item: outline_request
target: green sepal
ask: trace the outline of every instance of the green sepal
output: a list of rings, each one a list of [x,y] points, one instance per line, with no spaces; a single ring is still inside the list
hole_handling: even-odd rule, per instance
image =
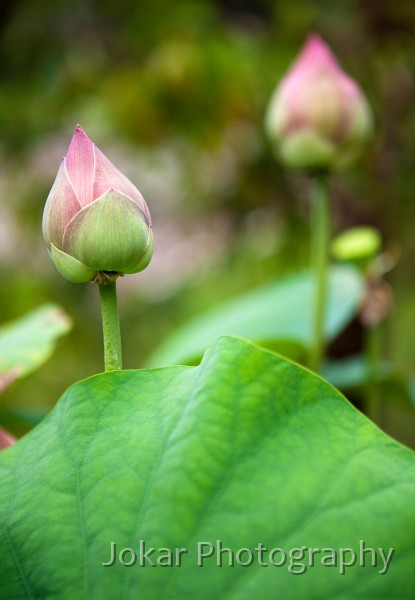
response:
[[[330,168],[334,164],[338,150],[334,144],[327,138],[310,128],[298,131],[282,138],[278,146],[279,156],[288,167],[299,169],[325,169]]]
[[[137,273],[143,270],[147,267],[151,260],[153,252],[153,243],[154,239],[153,234],[151,227],[149,229],[149,237],[147,247],[144,253],[138,261],[133,265],[124,269],[123,274],[132,274]]]
[[[108,192],[78,212],[68,225],[65,231],[63,242],[63,248],[70,255],[77,258],[81,263],[90,265],[96,270],[122,273],[127,272],[137,272],[129,268],[140,262],[147,251],[149,239],[149,224],[143,211],[136,203],[124,194],[115,190],[109,190]]]
[[[57,248],[52,244],[50,244],[49,253],[57,269],[62,276],[73,283],[80,283],[90,281],[94,279],[96,275],[96,269],[93,269],[85,265],[80,261]]]

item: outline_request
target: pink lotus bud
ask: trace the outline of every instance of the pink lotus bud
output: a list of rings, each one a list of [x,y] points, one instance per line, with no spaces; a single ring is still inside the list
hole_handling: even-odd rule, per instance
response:
[[[288,167],[314,169],[324,169],[345,164],[352,160],[359,152],[371,133],[372,124],[371,113],[367,102],[358,84],[342,71],[330,49],[317,35],[311,35],[289,71],[275,90],[268,107],[265,126],[279,156]]]
[[[43,218],[43,235],[48,244],[51,257],[60,273],[69,280],[75,282],[93,281],[102,282],[127,273],[135,273],[147,267],[152,255],[153,243],[150,212],[142,196],[135,186],[121,173],[91,141],[78,124],[67,153],[63,159],[45,206]]]

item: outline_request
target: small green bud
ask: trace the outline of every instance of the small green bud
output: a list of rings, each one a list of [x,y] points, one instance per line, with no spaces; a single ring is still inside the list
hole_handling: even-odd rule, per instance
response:
[[[381,252],[381,236],[377,228],[360,226],[346,230],[340,234],[332,241],[331,250],[332,256],[339,261],[352,261],[360,263],[366,263],[376,257]]]

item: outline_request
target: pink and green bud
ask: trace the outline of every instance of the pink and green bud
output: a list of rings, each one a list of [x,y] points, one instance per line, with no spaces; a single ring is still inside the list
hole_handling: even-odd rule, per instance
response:
[[[289,167],[322,170],[344,165],[352,161],[359,153],[370,136],[372,128],[372,120],[369,106],[360,88],[354,80],[344,73],[327,45],[317,35],[311,35],[291,68],[275,90],[268,106],[265,125],[268,135],[273,142],[279,158]]]
[[[78,124],[67,153],[63,159],[45,206],[43,218],[43,235],[49,246],[49,252],[58,270],[64,277],[73,282],[95,281],[99,283],[112,280],[120,275],[139,272],[147,266],[152,256],[153,242],[150,213],[142,196],[135,186],[121,173],[91,141]]]

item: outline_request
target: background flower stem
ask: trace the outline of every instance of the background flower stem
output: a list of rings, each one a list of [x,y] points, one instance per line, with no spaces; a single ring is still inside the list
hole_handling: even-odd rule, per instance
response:
[[[313,317],[313,339],[310,351],[309,367],[316,372],[320,370],[322,361],[324,357],[324,326],[327,296],[328,242],[329,244],[330,226],[329,201],[327,191],[327,183],[325,174],[316,174],[313,179],[311,217],[312,267],[314,275],[315,289],[314,314]]]
[[[105,371],[119,370],[122,369],[122,358],[121,339],[117,301],[116,290],[116,281],[103,284],[99,284],[102,317],[104,349]]]
[[[380,399],[379,394],[380,390],[378,385],[379,379],[379,372],[381,356],[381,327],[377,324],[367,328],[365,332],[365,353],[369,371],[366,388],[364,412],[373,421],[378,424],[380,419]]]

